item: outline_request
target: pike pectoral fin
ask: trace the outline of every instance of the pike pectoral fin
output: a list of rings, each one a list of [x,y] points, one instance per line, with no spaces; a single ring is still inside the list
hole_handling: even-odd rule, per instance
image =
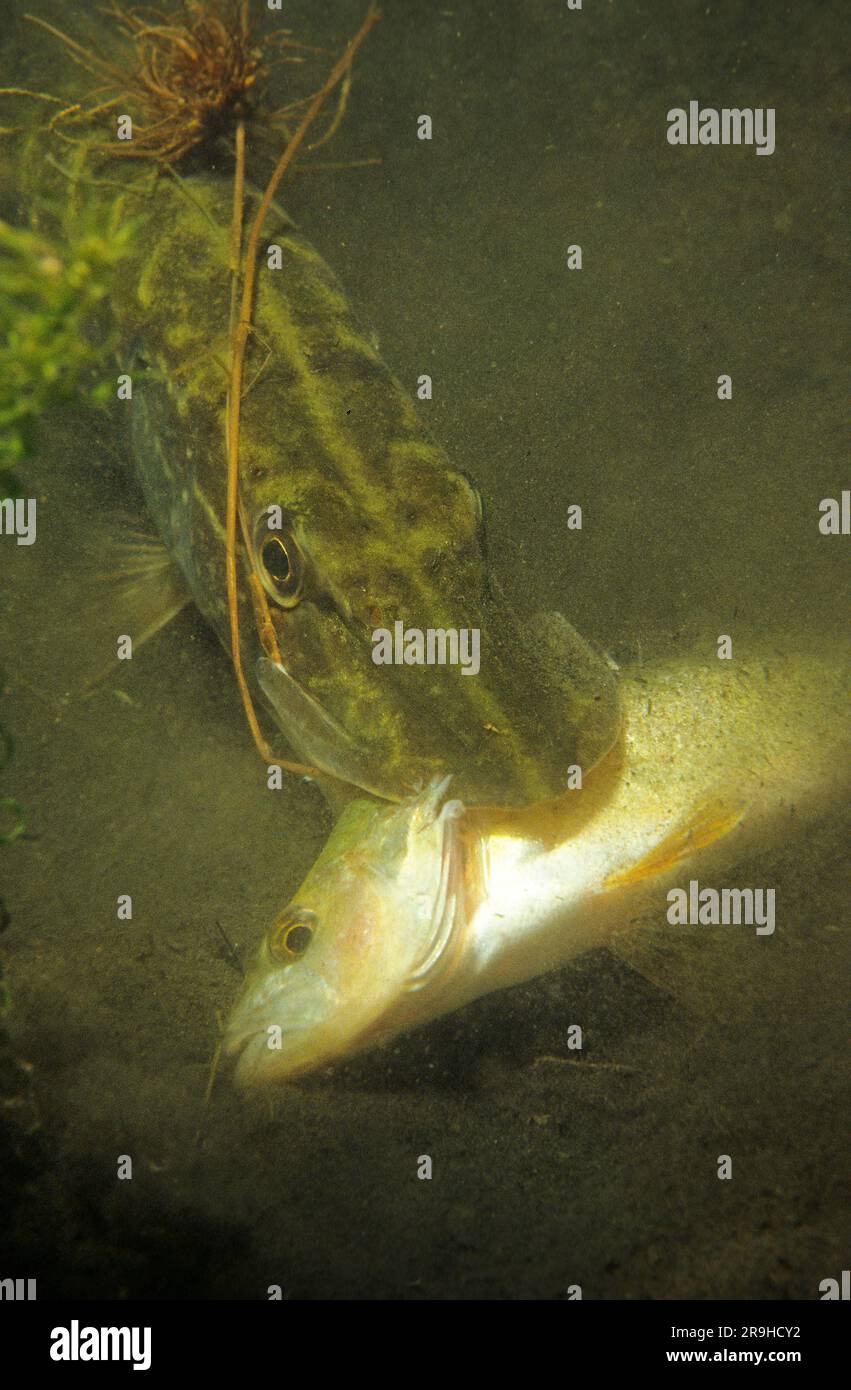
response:
[[[609,891],[635,884],[660,875],[671,869],[697,851],[710,845],[724,837],[738,825],[744,813],[743,808],[729,808],[716,803],[701,808],[683,825],[677,827],[646,855],[635,863],[611,875],[604,881],[603,890]]]
[[[134,651],[164,627],[191,601],[191,595],[181,572],[163,542],[157,537],[138,531],[126,531],[119,541],[110,540],[100,558],[106,565],[95,576],[98,585],[93,626],[98,667],[85,683],[90,688],[112,672],[116,659],[118,637],[125,635],[131,637]]]
[[[318,769],[340,781],[362,789],[384,799],[400,801],[399,790],[384,783],[380,770],[370,766],[367,753],[312,695],[291,676],[282,665],[263,656],[256,667],[258,681],[274,711],[281,729],[299,755]]]

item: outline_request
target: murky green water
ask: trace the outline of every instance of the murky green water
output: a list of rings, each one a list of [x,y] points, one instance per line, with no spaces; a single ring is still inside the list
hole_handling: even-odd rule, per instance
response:
[[[741,881],[776,882],[790,924],[808,935],[806,967],[778,952],[758,1000],[734,991],[718,998],[717,1028],[701,1031],[675,1002],[604,955],[476,1005],[388,1048],[249,1104],[221,1084],[203,1105],[218,1021],[239,987],[221,932],[249,952],[317,854],[332,823],[318,792],[295,782],[272,799],[259,780],[227,660],[195,615],[185,612],[122,673],[86,700],[75,694],[89,667],[87,629],[104,516],[136,507],[119,420],[70,409],[43,422],[42,447],[26,474],[39,501],[38,544],[24,549],[1,537],[3,720],[16,734],[16,755],[2,786],[26,807],[31,837],[2,852],[2,891],[13,920],[1,943],[12,990],[11,1038],[32,1067],[38,1131],[8,1140],[3,1272],[37,1276],[44,1296],[263,1297],[274,1282],[291,1297],[557,1298],[578,1281],[586,1298],[807,1298],[842,1265],[838,1165],[842,1105],[840,964],[847,959],[844,829],[832,815],[805,839],[741,870]],[[434,376],[429,422],[455,462],[475,476],[486,499],[490,562],[524,611],[557,608],[621,662],[698,650],[730,631],[743,654],[765,641],[840,647],[848,538],[818,535],[818,501],[843,487],[839,434],[845,263],[840,217],[840,7],[670,0],[620,5],[451,1],[441,8],[391,0],[363,55],[334,160],[381,159],[380,168],[304,173],[285,201],[336,271],[403,382]],[[665,113],[694,99],[708,106],[776,107],[777,151],[668,146]],[[336,51],[363,17],[360,4],[287,5],[288,25]],[[536,1067],[536,1058],[559,1052],[566,1011],[584,1018],[591,1067]],[[0,70],[10,83],[30,35],[12,25]],[[133,893],[134,923],[115,924],[115,892]],[[72,28],[75,5],[29,4]],[[735,1153],[736,1180],[716,1181],[716,1154]],[[117,1155],[134,1156],[134,1182],[115,1182]],[[435,1180],[416,1182],[416,1156],[434,1155]],[[568,244],[583,245],[583,271],[565,270]],[[434,118],[432,143],[414,138],[421,112]],[[567,507],[582,504],[584,530],[566,529]],[[715,397],[722,371],[733,379],[732,401]]]

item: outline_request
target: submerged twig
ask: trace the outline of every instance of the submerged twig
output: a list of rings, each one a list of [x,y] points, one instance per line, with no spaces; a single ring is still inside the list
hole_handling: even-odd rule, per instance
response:
[[[266,217],[283,178],[328,97],[349,71],[355,55],[379,17],[377,10],[371,5],[364,22],[318,92],[278,161],[253,221],[247,243],[239,317],[233,326],[231,345],[231,370],[226,412],[227,424],[228,479],[226,511],[226,572],[232,660],[247,719],[259,751],[267,762],[276,762],[288,770],[304,772],[304,767],[274,758],[260,730],[242,663],[240,643],[236,563],[236,543],[239,512],[239,463],[242,391],[246,348],[252,326],[259,244]],[[262,628],[274,631],[262,587],[253,585],[254,596],[263,614]]]

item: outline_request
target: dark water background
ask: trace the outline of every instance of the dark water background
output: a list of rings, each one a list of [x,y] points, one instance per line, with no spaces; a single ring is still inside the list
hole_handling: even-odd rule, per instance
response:
[[[740,882],[774,883],[788,919],[811,940],[804,977],[789,978],[780,952],[759,999],[719,996],[716,1030],[700,1031],[678,1004],[603,954],[461,1012],[380,1052],[247,1104],[221,1082],[205,1112],[203,1099],[218,1020],[239,987],[216,924],[248,952],[303,876],[331,827],[319,794],[296,783],[271,799],[260,780],[226,659],[195,615],[186,613],[90,700],[60,698],[86,669],[92,577],[112,511],[132,507],[119,422],[71,411],[44,421],[43,446],[28,475],[40,500],[38,544],[3,548],[0,641],[6,684],[1,714],[18,743],[3,789],[25,804],[33,838],[2,852],[2,891],[14,918],[1,943],[12,986],[11,1035],[32,1068],[39,1127],[4,1176],[3,1275],[38,1276],[40,1296],[263,1298],[270,1283],[296,1297],[557,1298],[578,1281],[586,1298],[814,1298],[819,1280],[839,1274],[846,1246],[839,1196],[844,1080],[840,962],[847,962],[843,830],[830,818],[805,841],[741,869]],[[348,117],[330,158],[381,157],[381,168],[302,175],[285,202],[340,276],[403,382],[427,370],[436,383],[427,418],[455,462],[476,476],[486,500],[491,562],[522,608],[561,608],[582,632],[625,661],[708,649],[727,631],[743,655],[768,638],[832,648],[846,619],[847,539],[818,536],[817,503],[848,484],[839,460],[845,263],[840,173],[846,99],[839,81],[845,6],[698,0],[584,5],[390,0],[360,59]],[[708,106],[776,107],[776,153],[666,145],[666,111],[693,98]],[[287,25],[338,50],[363,17],[361,3],[288,4]],[[563,1051],[565,1021],[583,1021],[587,1061],[614,1066],[534,1066],[538,1057]],[[69,29],[86,7],[28,2]],[[11,25],[1,80],[30,35]],[[133,893],[134,923],[115,923],[116,893]],[[734,1182],[716,1180],[717,1154],[734,1154]],[[583,244],[583,272],[565,271],[568,243]],[[134,1181],[116,1182],[117,1155],[133,1155]],[[421,112],[436,122],[431,144],[414,138]],[[420,1153],[433,1155],[434,1181],[415,1180]],[[732,374],[734,400],[717,402],[715,379]],[[583,504],[584,530],[566,531],[570,503]]]

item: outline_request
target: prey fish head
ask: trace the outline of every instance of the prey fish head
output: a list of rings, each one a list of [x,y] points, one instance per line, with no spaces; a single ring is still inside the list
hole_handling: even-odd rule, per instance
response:
[[[461,801],[446,799],[450,777],[432,782],[422,793],[395,807],[364,799],[351,802],[339,819],[326,846],[288,907],[279,915],[266,936],[229,1021],[225,1042],[225,1052],[236,1058],[236,1082],[247,1089],[310,1071],[387,1038],[406,1026],[412,1013],[420,1013],[423,990],[439,990],[453,971],[468,920]]]

